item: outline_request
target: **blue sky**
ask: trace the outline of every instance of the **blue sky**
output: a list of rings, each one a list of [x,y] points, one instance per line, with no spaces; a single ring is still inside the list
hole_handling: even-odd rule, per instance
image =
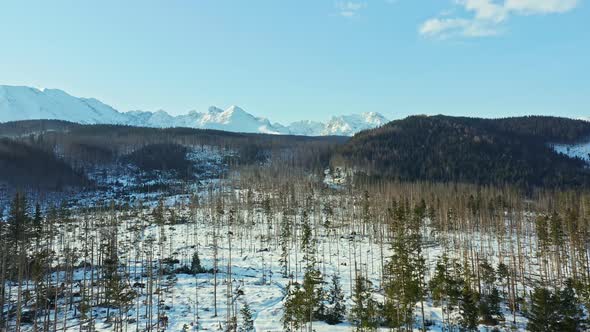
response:
[[[590,10],[587,0],[369,0],[359,1],[305,0],[235,0],[99,1],[55,0],[49,1],[5,0],[0,7],[0,84],[60,88],[76,96],[95,97],[123,111],[134,109],[153,110],[164,109],[173,114],[185,113],[193,109],[204,112],[211,104],[223,107],[235,104],[254,114],[285,123],[301,119],[326,120],[332,115],[377,111],[393,119],[413,114],[440,114],[494,117],[529,114],[546,114],[576,117],[590,115]]]

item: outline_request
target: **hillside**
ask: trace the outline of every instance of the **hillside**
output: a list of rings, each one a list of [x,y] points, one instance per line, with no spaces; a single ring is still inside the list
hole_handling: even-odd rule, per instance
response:
[[[38,185],[41,189],[54,189],[64,185],[85,184],[83,172],[102,168],[109,172],[120,165],[132,164],[147,172],[175,170],[176,177],[185,179],[191,172],[203,173],[187,160],[189,154],[206,149],[227,152],[222,158],[233,165],[255,165],[262,162],[271,162],[296,166],[321,171],[326,167],[334,147],[344,143],[348,138],[339,136],[312,137],[302,136],[237,133],[217,130],[185,128],[152,128],[106,124],[84,125],[56,120],[28,120],[0,124],[0,184],[7,183],[14,187],[34,187]]]
[[[392,122],[380,128],[359,133],[340,149],[340,154],[346,164],[364,172],[374,178],[392,178],[402,180],[421,180],[451,182],[465,182],[481,184],[513,184],[526,187],[535,186],[562,187],[590,186],[590,174],[584,161],[556,153],[551,147],[551,143],[575,143],[590,136],[590,122],[551,117],[522,117],[499,119],[485,119],[442,116],[414,116],[401,120]]]
[[[49,153],[35,146],[2,138],[0,141],[0,183],[6,183],[14,187],[26,187],[42,189],[61,189],[68,186],[77,186],[88,184],[88,181],[84,174],[74,170],[71,166],[51,153]]]

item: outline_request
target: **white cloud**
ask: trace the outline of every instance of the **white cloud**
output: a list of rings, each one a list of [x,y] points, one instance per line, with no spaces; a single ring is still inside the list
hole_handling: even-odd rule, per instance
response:
[[[498,30],[494,26],[489,24],[484,21],[456,18],[434,18],[428,20],[422,24],[419,31],[422,35],[441,38],[444,39],[456,35],[461,35],[467,37],[476,37],[489,36],[498,34]]]
[[[422,24],[419,28],[419,33],[427,37],[446,38],[454,36],[473,37],[478,37],[496,35],[500,33],[503,23],[512,15],[527,15],[561,13],[569,11],[575,8],[578,4],[578,0],[506,0],[502,3],[495,0],[453,0],[454,4],[462,8],[465,12],[472,13],[472,16],[464,17],[445,17],[449,14],[442,14],[437,17],[429,19]]]
[[[575,8],[578,4],[578,0],[506,0],[505,6],[508,10],[515,11],[526,14],[540,14],[563,13],[571,10]]]
[[[471,11],[475,13],[475,18],[478,20],[488,20],[496,22],[502,22],[506,17],[506,10],[503,5],[499,5],[490,0],[455,0],[455,3],[464,7],[466,11]]]
[[[338,15],[345,17],[349,17],[348,18],[357,16],[359,13],[359,11],[367,7],[367,6],[366,2],[346,1],[336,1],[335,6],[338,11]]]

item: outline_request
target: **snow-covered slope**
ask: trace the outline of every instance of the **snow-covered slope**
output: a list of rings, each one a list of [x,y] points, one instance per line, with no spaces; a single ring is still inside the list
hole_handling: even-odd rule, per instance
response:
[[[321,135],[324,130],[326,125],[320,122],[313,121],[307,120],[301,120],[303,121],[292,122],[288,127],[289,133],[296,135],[313,136],[317,136]]]
[[[553,144],[551,145],[556,152],[564,154],[570,157],[576,158],[580,158],[589,163],[590,163],[590,141],[585,143],[573,144],[567,145],[569,144]]]
[[[321,134],[324,135],[340,135],[349,136],[360,131],[381,126],[389,121],[381,114],[374,112],[367,112],[365,113],[334,117],[326,124]]]
[[[53,119],[66,120],[85,124],[104,123],[109,123],[118,124],[126,122],[127,117],[111,107],[95,99],[80,98],[74,97],[61,90],[53,89],[45,89],[41,90],[29,87],[13,86],[4,86],[0,85],[0,122],[37,119]]]
[[[73,97],[62,90],[48,89],[39,90],[35,88],[19,86],[0,86],[0,122],[40,119],[50,119],[65,120],[85,124],[124,124],[134,126],[159,127],[185,127],[207,129],[213,129],[236,132],[317,136],[328,135],[338,135],[351,136],[359,131],[376,127],[385,124],[388,120],[378,113],[373,112],[351,115],[334,117],[327,123],[316,122],[307,120],[295,122],[287,126],[276,123],[271,123],[268,119],[254,116],[237,106],[232,106],[225,110],[215,107],[211,107],[205,112],[192,111],[183,115],[173,116],[162,110],[154,112],[138,111],[120,112],[109,106],[95,99]]]
[[[297,135],[318,136],[334,135],[351,136],[360,131],[377,127],[389,122],[383,115],[375,112],[367,112],[366,113],[338,116],[334,116],[326,123],[310,121],[303,121],[295,122],[288,126],[289,131],[293,134]]]
[[[288,133],[283,126],[276,124],[271,124],[269,120],[265,118],[261,118],[253,116],[237,106],[232,106],[225,110],[222,110],[216,107],[210,107],[207,113],[192,112],[185,116],[179,116],[180,123],[188,127],[214,129],[238,132],[277,134],[283,134]]]

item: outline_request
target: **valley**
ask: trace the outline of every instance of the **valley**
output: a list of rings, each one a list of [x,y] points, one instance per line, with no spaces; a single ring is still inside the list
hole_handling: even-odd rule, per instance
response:
[[[588,0],[372,0],[222,1],[20,0],[0,3],[0,332],[590,332],[590,57]]]
[[[298,331],[371,331],[534,330],[534,324],[549,324],[553,332],[584,328],[590,299],[589,276],[590,195],[577,185],[571,188],[444,183],[423,178],[412,181],[372,176],[346,160],[347,139],[241,134],[212,131],[93,126],[51,122],[33,125],[25,122],[9,129],[11,141],[50,152],[86,179],[81,184],[51,188],[3,186],[2,256],[1,326],[8,331],[203,331]],[[585,123],[577,123],[584,138]],[[570,150],[556,147],[557,152]]]

